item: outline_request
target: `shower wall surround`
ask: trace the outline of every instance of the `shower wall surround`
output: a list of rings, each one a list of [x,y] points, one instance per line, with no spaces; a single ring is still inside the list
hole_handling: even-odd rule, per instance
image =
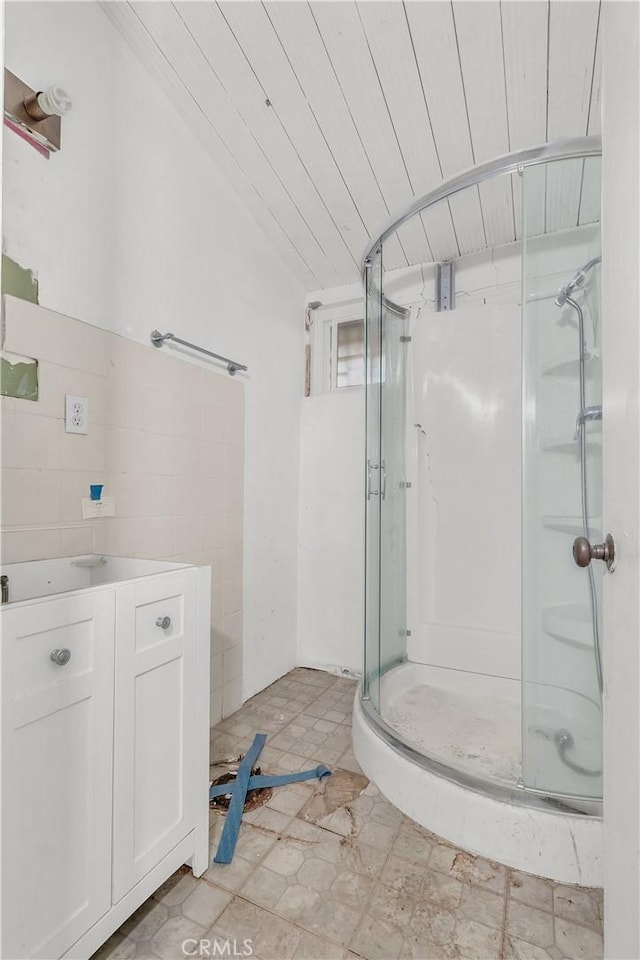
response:
[[[39,358],[40,394],[38,402],[2,397],[2,559],[5,563],[95,552],[211,565],[212,575],[211,723],[236,710],[242,703],[242,567],[244,428],[244,387],[241,381],[25,301],[5,295],[5,349]],[[91,483],[105,483],[104,494],[115,498],[116,517],[84,521],[81,515],[81,499],[88,496]],[[89,431],[86,436],[65,433],[65,393],[88,397]]]
[[[408,654],[411,661],[449,670],[471,670],[516,682],[520,677],[521,641],[521,245],[513,244],[456,260],[456,306],[454,311],[435,312],[433,265],[404,268],[385,274],[385,291],[395,302],[410,309],[409,331],[413,338],[408,356],[407,397],[407,480],[413,484],[407,496],[408,581],[407,586]],[[363,388],[352,388],[304,400],[300,490],[299,607],[299,662],[361,669],[364,572],[362,563],[364,446]],[[553,297],[568,276],[590,257],[594,230],[587,226],[539,241],[536,260],[536,282],[550,312],[550,323],[559,320]],[[362,289],[354,285],[309,294],[327,305],[360,300]],[[322,606],[313,595],[312,584],[321,584],[321,596],[334,595],[336,604]],[[334,465],[331,479],[322,472],[321,463]]]
[[[455,310],[439,312],[414,309],[410,328],[412,343],[407,422],[414,425],[407,438],[407,478],[414,483],[407,497],[407,622],[412,632],[407,644],[409,659],[436,666],[516,678],[520,670],[520,464],[521,413],[519,247],[511,245],[499,256],[484,254],[463,258],[456,273],[457,297]]]
[[[391,271],[384,287],[395,302],[410,308],[413,341],[409,358],[408,422],[413,426],[407,440],[407,479],[414,484],[408,499],[409,611],[411,656],[417,661],[454,668],[465,650],[476,648],[486,670],[488,657],[496,671],[508,661],[507,676],[514,676],[519,656],[519,445],[520,349],[519,330],[520,250],[513,244],[493,256],[485,251],[456,261],[456,310],[435,313],[435,267],[427,264]],[[302,420],[306,434],[323,447],[312,458],[304,449],[312,444],[302,437],[299,602],[299,661],[311,665],[321,663],[361,670],[364,578],[363,556],[364,388],[352,388],[304,400]],[[468,530],[505,544],[511,560],[503,568],[487,563],[472,572],[454,560]],[[362,287],[355,284],[316,294],[325,303],[361,302]],[[321,583],[326,595],[335,595],[340,617],[326,605],[323,610],[305,584]],[[319,461],[335,465],[333,483],[328,487],[318,467]],[[460,593],[467,594],[467,580],[478,584],[470,593],[465,619],[461,618]],[[323,536],[328,524],[340,524],[340,538]],[[460,369],[460,355],[467,356],[466,380]],[[459,571],[458,578],[445,577],[454,562]],[[448,557],[446,564],[437,564],[437,549]],[[494,442],[493,450],[486,444],[487,427]],[[345,452],[343,436],[349,438],[349,453]],[[327,489],[332,495],[331,513],[327,499]],[[465,623],[480,626],[465,631]]]

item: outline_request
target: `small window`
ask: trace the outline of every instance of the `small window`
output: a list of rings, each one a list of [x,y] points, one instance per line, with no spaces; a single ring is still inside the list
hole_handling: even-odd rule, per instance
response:
[[[358,386],[363,386],[365,381],[364,358],[364,321],[360,319],[336,322],[334,329],[335,343],[335,388]]]
[[[351,388],[361,389],[366,384],[365,365],[365,321],[362,317],[362,302],[349,301],[341,304],[322,306],[314,310],[307,327],[308,338],[306,348],[306,395],[314,396]]]

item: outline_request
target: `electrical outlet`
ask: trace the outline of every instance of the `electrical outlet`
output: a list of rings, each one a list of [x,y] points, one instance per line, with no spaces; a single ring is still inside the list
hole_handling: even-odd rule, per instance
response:
[[[67,433],[88,434],[88,399],[85,397],[66,395],[65,429]]]

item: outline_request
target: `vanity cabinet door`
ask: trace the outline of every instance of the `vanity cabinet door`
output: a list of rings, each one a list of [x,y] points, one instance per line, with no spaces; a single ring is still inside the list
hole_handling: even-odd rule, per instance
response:
[[[116,687],[115,710],[113,901],[117,901],[156,865],[192,829],[194,817],[194,783],[200,783],[195,770],[196,716],[196,571],[191,569],[122,586],[117,593]]]
[[[106,590],[87,595],[50,600],[2,610],[2,640],[0,647],[2,698],[2,800],[1,833],[3,874],[1,956],[9,958],[51,958],[60,956],[110,908],[114,637],[115,592]]]

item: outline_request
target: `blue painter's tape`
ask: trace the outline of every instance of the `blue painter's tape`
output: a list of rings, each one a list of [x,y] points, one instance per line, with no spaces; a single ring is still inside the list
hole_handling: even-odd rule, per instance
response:
[[[253,743],[239,766],[236,780],[233,785],[233,791],[220,841],[215,857],[213,862],[226,864],[231,863],[234,854],[243,813],[245,800],[252,769],[263,748],[267,738],[267,734],[256,734]]]
[[[256,734],[252,745],[240,764],[235,781],[220,785],[210,786],[209,799],[231,793],[231,799],[219,844],[214,859],[216,863],[227,864],[232,862],[238,838],[247,792],[252,789],[281,786],[291,783],[331,776],[331,772],[325,765],[321,764],[312,769],[295,773],[280,775],[261,775],[251,776],[251,771],[263,748],[267,738],[267,734]]]

